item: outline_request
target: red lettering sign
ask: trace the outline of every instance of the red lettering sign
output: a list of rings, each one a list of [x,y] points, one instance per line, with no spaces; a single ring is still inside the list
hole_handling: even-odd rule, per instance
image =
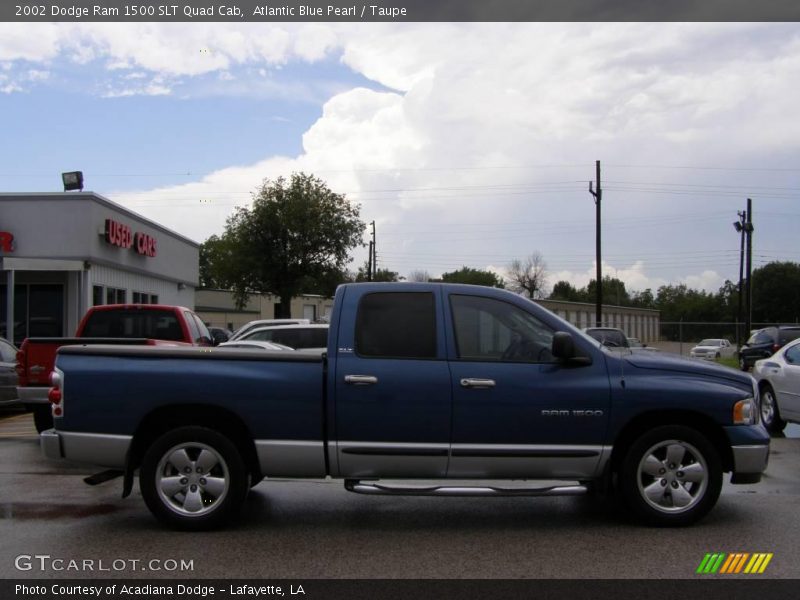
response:
[[[105,238],[108,243],[123,248],[131,248],[133,241],[132,229],[128,226],[111,219],[106,219],[105,224]]]
[[[156,257],[156,241],[153,237],[138,231],[135,236],[136,241],[135,246],[136,253],[150,257]]]
[[[0,231],[0,250],[4,253],[10,253],[14,251],[13,242],[15,237],[10,232],[6,232]]]
[[[112,219],[105,219],[105,239],[107,243],[125,249],[132,248],[140,255],[151,257],[155,257],[157,253],[157,244],[155,238],[147,234],[140,232],[134,233],[130,226],[123,224]]]

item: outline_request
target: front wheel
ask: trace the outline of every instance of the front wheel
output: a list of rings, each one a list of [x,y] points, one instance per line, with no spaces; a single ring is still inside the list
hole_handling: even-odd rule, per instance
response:
[[[671,425],[656,428],[645,433],[635,440],[623,458],[619,474],[619,483],[623,499],[634,514],[647,523],[662,526],[676,526],[687,525],[701,519],[715,504],[722,488],[722,468],[718,453],[711,443],[695,429],[680,425]]]
[[[768,384],[762,389],[761,396],[761,418],[764,425],[769,432],[775,434],[780,433],[784,430],[786,423],[780,416],[779,408],[774,390]]]
[[[160,521],[174,528],[188,530],[199,530],[210,529],[223,525],[238,513],[249,489],[249,477],[240,453],[236,447],[227,437],[216,431],[205,427],[187,426],[165,433],[152,444],[143,458],[140,470],[140,488],[147,506]]]

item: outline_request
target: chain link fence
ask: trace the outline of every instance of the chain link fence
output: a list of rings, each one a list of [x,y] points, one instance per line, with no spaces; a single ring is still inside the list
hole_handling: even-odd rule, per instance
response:
[[[730,343],[732,356],[737,356],[738,348],[746,342],[752,331],[771,326],[786,325],[797,325],[797,323],[752,323],[750,331],[745,331],[745,324],[740,322],[704,322],[679,321],[675,322],[661,322],[659,328],[659,336],[658,341],[654,341],[651,345],[662,351],[688,356],[692,348],[705,339],[727,339]]]

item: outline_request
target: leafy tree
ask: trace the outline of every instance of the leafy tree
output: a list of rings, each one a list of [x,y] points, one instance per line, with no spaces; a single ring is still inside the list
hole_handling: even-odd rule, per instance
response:
[[[633,292],[630,297],[631,301],[631,306],[640,308],[653,309],[655,308],[655,297],[651,289],[648,288],[640,292]]]
[[[772,262],[752,271],[751,283],[753,308],[752,313],[754,322],[772,323],[796,323],[800,317],[800,263],[790,262]]]
[[[377,282],[396,282],[400,280],[399,273],[386,269],[382,269],[378,268],[372,275],[372,281]],[[369,264],[367,260],[361,268],[360,266],[355,276],[354,281],[359,282],[365,282],[369,281]]]
[[[587,300],[584,297],[585,293],[585,289],[579,290],[567,281],[561,280],[554,285],[549,298],[553,300],[558,300],[574,302],[583,302]]]
[[[441,281],[448,283],[459,283],[501,288],[505,287],[503,280],[496,274],[490,271],[476,269],[465,266],[456,271],[445,273],[442,276]]]
[[[230,284],[238,306],[243,306],[251,293],[269,291],[281,298],[276,313],[278,317],[290,317],[290,301],[310,279],[319,280],[344,269],[350,250],[360,245],[365,226],[359,217],[359,206],[350,204],[343,195],[332,192],[319,178],[303,173],[294,173],[288,181],[282,177],[275,180],[265,180],[253,195],[252,207],[240,207],[228,218],[223,236],[207,240],[206,277],[208,281]]]
[[[602,294],[603,304],[608,305],[626,306],[630,305],[630,299],[624,283],[616,277],[604,276],[602,280]],[[594,302],[596,297],[596,279],[591,279],[586,288],[586,301],[590,301]]]
[[[540,298],[547,279],[546,265],[540,253],[535,252],[522,260],[514,259],[509,266],[507,273],[509,284],[509,289],[520,294],[525,294],[528,298],[533,299]]]

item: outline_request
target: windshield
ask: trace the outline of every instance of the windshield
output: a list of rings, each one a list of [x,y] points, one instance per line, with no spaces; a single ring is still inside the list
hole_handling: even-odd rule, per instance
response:
[[[720,346],[721,344],[721,340],[715,339],[706,339],[699,342],[698,346]]]

